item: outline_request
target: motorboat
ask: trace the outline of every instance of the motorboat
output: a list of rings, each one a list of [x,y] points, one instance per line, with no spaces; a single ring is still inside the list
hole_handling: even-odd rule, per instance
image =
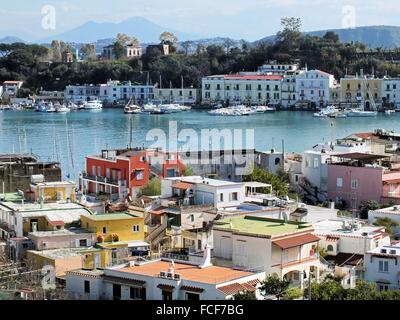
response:
[[[347,113],[347,117],[374,117],[378,115],[377,111],[367,111],[360,109],[353,109]]]
[[[67,104],[67,106],[70,110],[71,111],[75,111],[79,109],[79,106],[77,104],[70,102]]]
[[[329,116],[324,112],[320,111],[318,112],[313,114],[314,117],[317,118],[326,118]]]
[[[160,110],[157,105],[156,105],[152,103],[146,103],[142,108],[142,112],[146,113],[150,113],[160,111]]]
[[[390,115],[396,112],[396,110],[392,109],[387,109],[389,110],[385,110],[385,114],[388,115]]]
[[[59,105],[61,106],[58,106],[55,108],[57,113],[65,113],[70,112],[70,110],[67,106],[63,105]]]
[[[137,114],[142,112],[141,107],[137,105],[133,104],[127,104],[124,108],[124,113],[127,114]]]
[[[95,100],[86,101],[83,105],[84,109],[89,110],[101,110],[102,108],[102,104],[99,100],[95,99]]]

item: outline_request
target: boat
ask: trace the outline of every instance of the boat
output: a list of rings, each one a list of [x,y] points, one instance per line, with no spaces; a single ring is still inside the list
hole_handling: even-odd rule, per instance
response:
[[[101,110],[102,108],[102,104],[98,99],[94,99],[94,100],[87,101],[83,104],[83,108],[86,110]]]
[[[55,108],[57,113],[65,113],[70,112],[70,110],[67,106],[63,105],[59,105],[61,106],[58,106]]]
[[[385,110],[385,114],[388,115],[390,115],[396,112],[396,110],[392,109],[387,109],[389,110]]]
[[[150,113],[154,112],[159,111],[159,110],[158,106],[152,103],[147,103],[142,106],[142,112],[145,113]]]
[[[326,118],[329,116],[324,112],[320,111],[318,112],[313,114],[314,117],[317,118]]]
[[[367,111],[360,109],[352,109],[347,113],[347,117],[374,117],[378,115],[377,111]]]
[[[127,104],[124,108],[124,113],[127,114],[137,114],[142,112],[141,108],[140,107],[140,106],[133,104]]]
[[[67,106],[70,110],[71,111],[75,111],[79,109],[79,106],[77,104],[70,102],[67,104]]]

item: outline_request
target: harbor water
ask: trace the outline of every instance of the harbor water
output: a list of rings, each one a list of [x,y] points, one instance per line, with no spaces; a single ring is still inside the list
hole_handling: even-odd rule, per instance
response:
[[[366,118],[351,118],[329,119],[314,118],[312,112],[275,112],[245,116],[231,117],[211,116],[205,111],[198,110],[162,115],[132,114],[124,114],[122,109],[104,109],[96,112],[86,111],[80,111],[63,114],[55,113],[41,113],[30,111],[0,111],[0,153],[8,153],[31,152],[36,155],[42,160],[60,161],[65,175],[69,175],[76,179],[79,171],[84,169],[85,155],[98,154],[102,148],[110,148],[125,147],[131,143],[132,146],[150,146],[155,141],[146,141],[146,136],[151,129],[161,129],[168,135],[171,121],[176,121],[178,131],[185,129],[194,129],[199,135],[202,129],[226,129],[230,130],[239,129],[250,129],[254,129],[254,148],[264,151],[273,148],[281,150],[283,144],[286,152],[301,152],[310,148],[317,143],[343,137],[356,132],[370,132],[378,128],[400,131],[400,113],[390,115],[380,114],[376,117]]]

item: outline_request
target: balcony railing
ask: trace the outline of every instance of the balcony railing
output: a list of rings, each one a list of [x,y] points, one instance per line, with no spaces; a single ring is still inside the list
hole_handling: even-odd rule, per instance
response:
[[[108,184],[116,186],[126,186],[126,180],[113,180],[105,177],[99,176],[88,175],[87,173],[83,173],[82,176],[83,179],[89,180],[94,182]]]

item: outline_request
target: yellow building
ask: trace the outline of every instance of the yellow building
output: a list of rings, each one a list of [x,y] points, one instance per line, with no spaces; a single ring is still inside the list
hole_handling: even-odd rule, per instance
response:
[[[75,199],[75,183],[71,181],[58,181],[56,182],[46,182],[32,183],[31,186],[32,200],[38,202],[42,200],[45,202],[48,201],[66,201],[68,200],[74,203]]]
[[[100,214],[88,216],[81,216],[81,226],[96,233],[98,236],[98,243],[109,242],[119,242],[144,241],[144,218],[125,213],[113,213],[111,214]]]
[[[350,106],[363,106],[367,110],[373,110],[382,106],[382,79],[378,79],[370,76],[348,76],[341,79],[341,102],[349,105]]]

